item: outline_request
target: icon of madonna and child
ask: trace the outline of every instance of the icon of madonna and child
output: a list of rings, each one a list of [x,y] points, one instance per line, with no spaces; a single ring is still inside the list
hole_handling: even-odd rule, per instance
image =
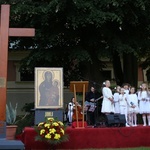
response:
[[[42,82],[41,83],[39,86],[40,99],[39,104],[41,106],[58,106],[59,104],[59,100],[60,96],[59,91],[59,81],[55,79],[54,81],[53,78],[53,73],[50,71],[46,71],[43,76],[44,77],[44,81]]]

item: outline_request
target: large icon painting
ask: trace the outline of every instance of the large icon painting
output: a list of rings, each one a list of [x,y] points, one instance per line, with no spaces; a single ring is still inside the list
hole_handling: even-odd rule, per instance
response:
[[[63,69],[61,68],[46,68],[36,67],[35,70],[35,108],[43,109],[44,108],[62,108],[63,106]]]

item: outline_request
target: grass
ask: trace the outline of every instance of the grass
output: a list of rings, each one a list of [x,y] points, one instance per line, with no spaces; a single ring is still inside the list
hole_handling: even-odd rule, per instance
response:
[[[149,150],[150,148],[146,147],[148,148],[144,147],[139,147],[135,148],[112,148],[114,149],[110,148],[112,149],[107,149],[108,150]],[[102,148],[101,150],[103,150]],[[106,149],[105,149],[105,150],[106,150]]]
[[[88,149],[81,149],[84,150],[150,150],[150,147],[137,147],[135,148],[104,148],[96,149],[92,148]],[[78,148],[78,150],[79,150],[79,149]]]

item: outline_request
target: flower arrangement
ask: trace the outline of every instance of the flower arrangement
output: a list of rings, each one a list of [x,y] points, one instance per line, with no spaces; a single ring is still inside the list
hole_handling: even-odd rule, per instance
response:
[[[44,122],[39,123],[38,126],[35,127],[36,132],[37,132],[36,140],[43,141],[45,141],[49,143],[50,144],[55,144],[53,145],[60,144],[62,142],[64,142],[68,140],[68,136],[65,132],[66,127],[62,122],[57,120],[58,119],[50,118],[46,118],[46,121]]]

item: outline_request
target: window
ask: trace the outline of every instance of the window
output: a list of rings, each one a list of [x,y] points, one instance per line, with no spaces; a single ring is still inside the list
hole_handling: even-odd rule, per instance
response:
[[[19,72],[20,65],[18,64],[20,63],[15,63],[16,69],[16,81],[34,81],[34,70],[33,72],[29,72],[25,70],[24,72]]]
[[[113,78],[114,80],[114,75],[113,68],[109,67],[110,68],[104,68],[101,72],[101,74],[103,78],[103,80],[110,80],[110,82]]]
[[[111,80],[112,79],[112,75],[111,70],[104,70],[101,72],[104,79],[105,80]]]
[[[34,81],[34,72],[30,72],[26,71],[25,72],[21,72],[20,75],[20,80],[23,81]]]

